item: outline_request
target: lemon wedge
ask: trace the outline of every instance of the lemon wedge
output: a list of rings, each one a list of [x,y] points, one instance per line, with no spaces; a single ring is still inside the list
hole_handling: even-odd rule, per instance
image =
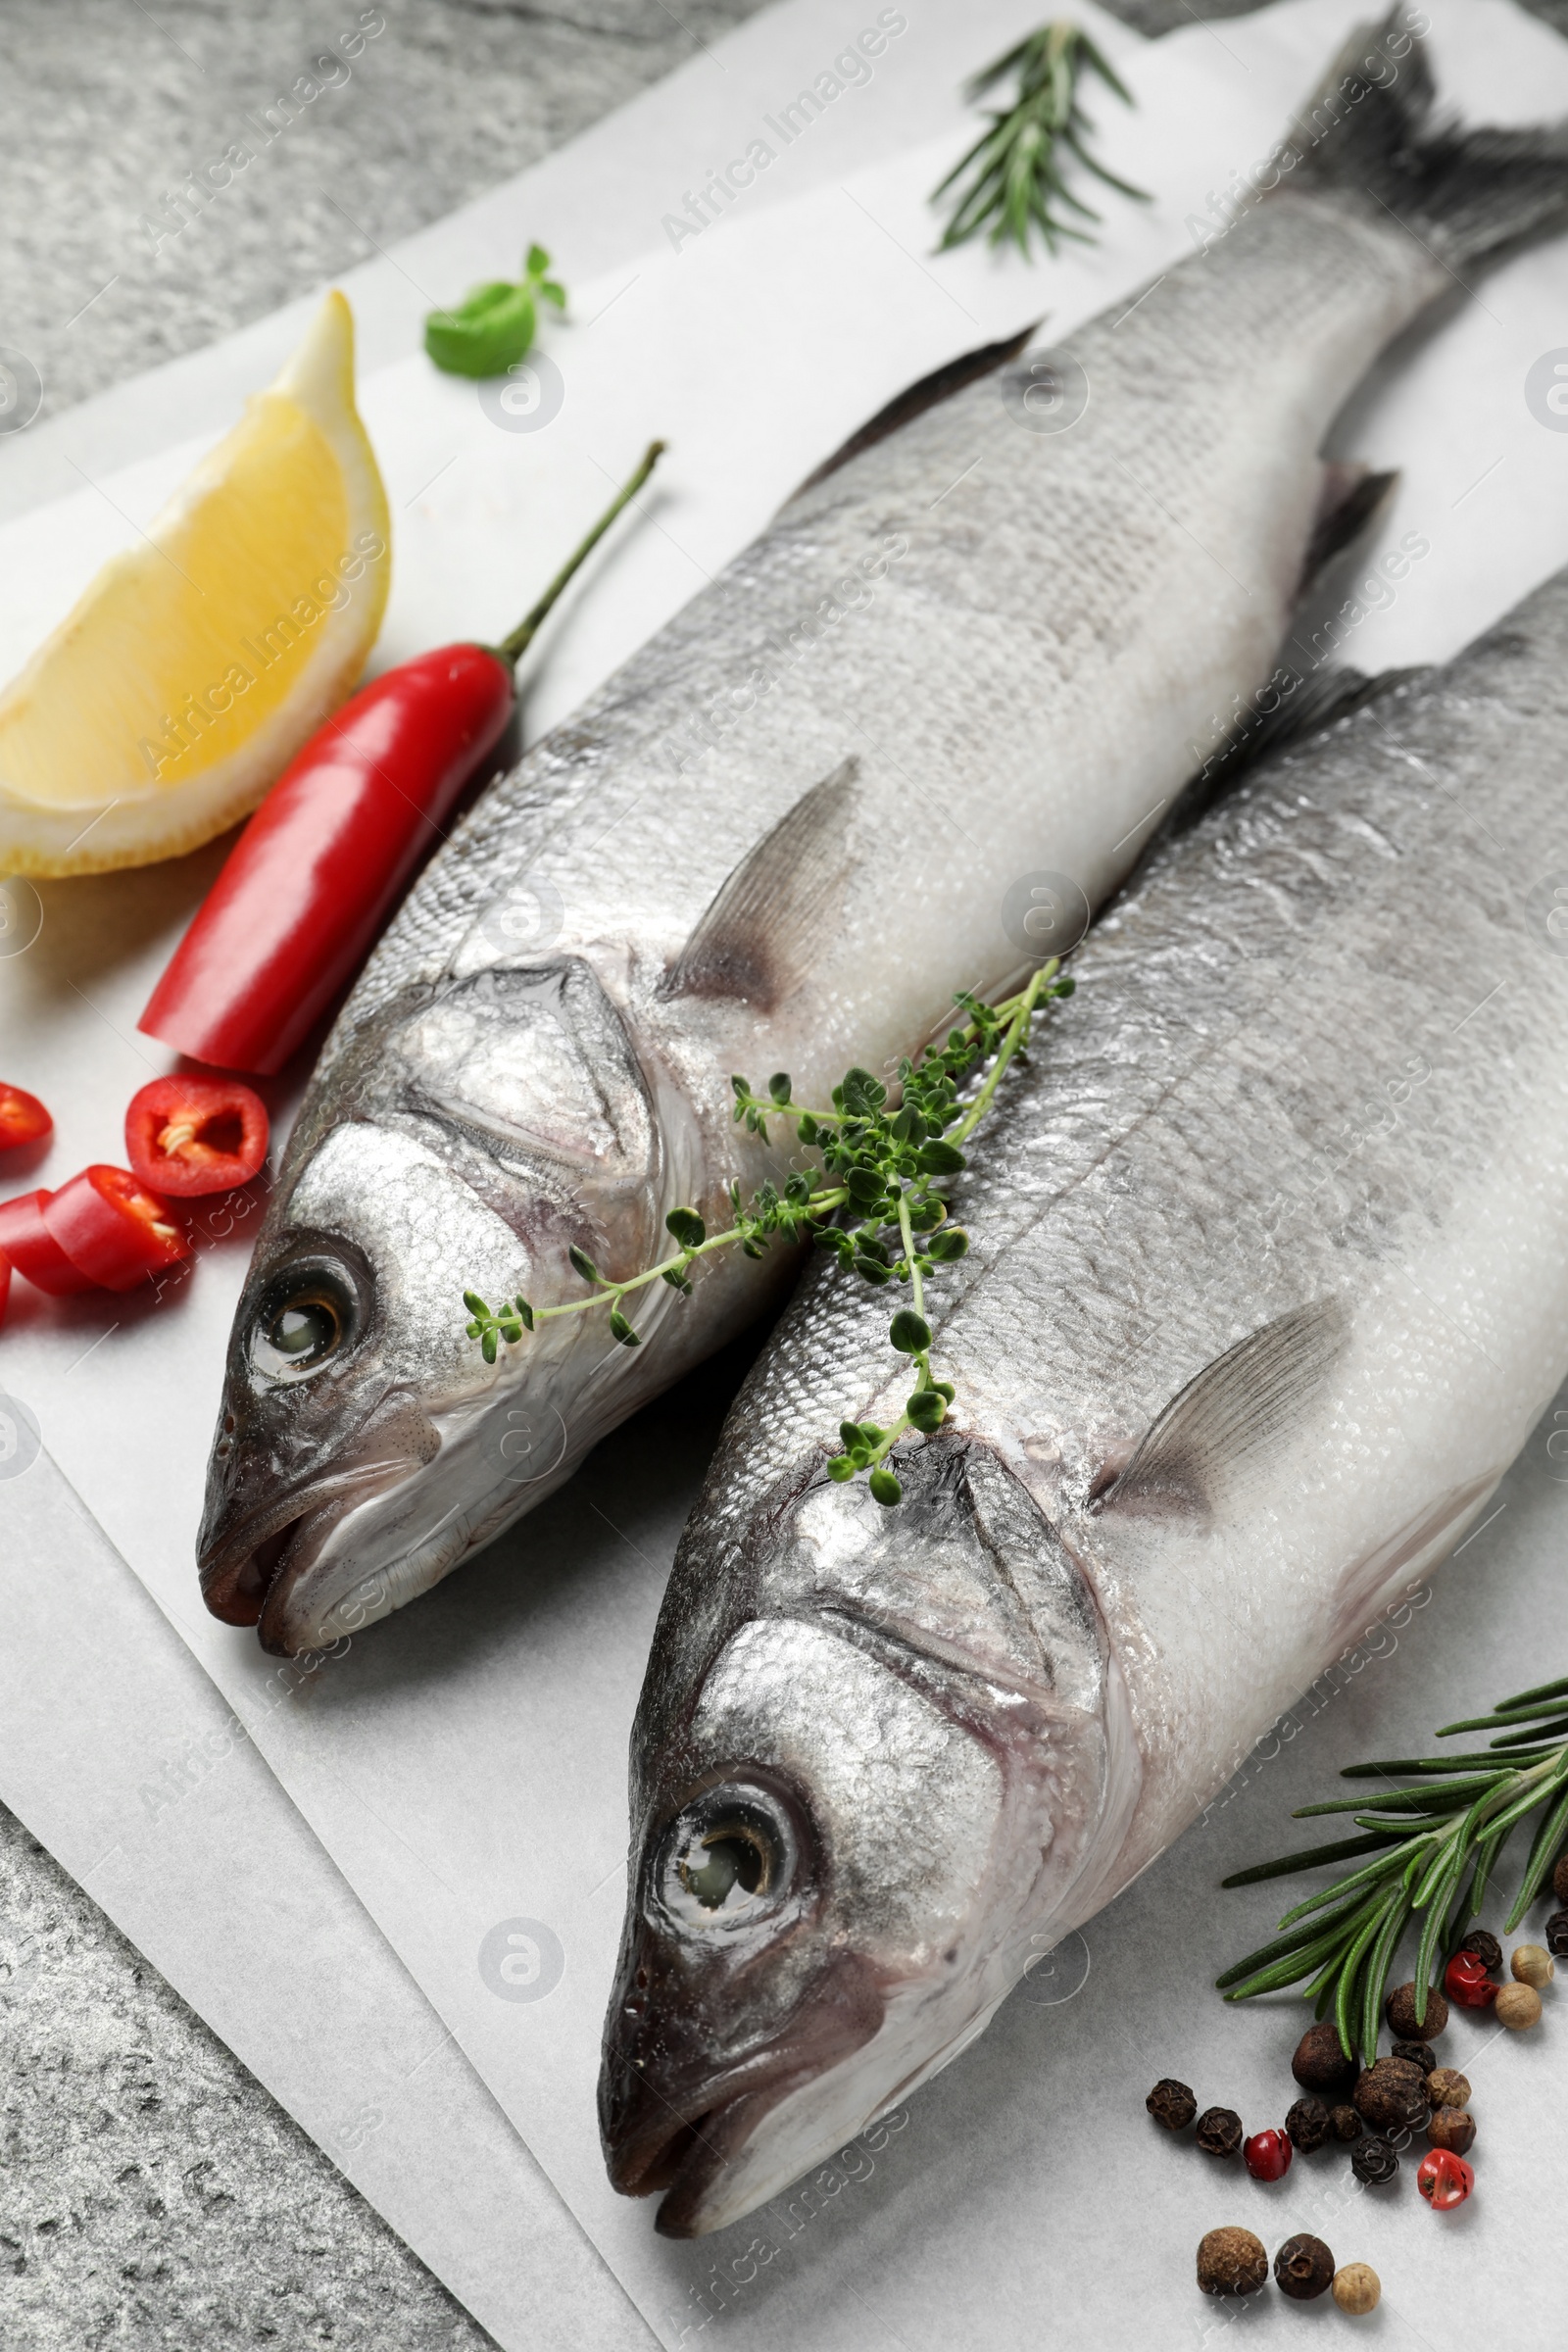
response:
[[[146,863],[189,852],[247,814],[358,678],[378,631],[390,582],[390,525],[383,484],[354,402],[353,318],[345,297],[333,290],[276,383],[248,402],[242,419],[195,468],[134,547],[111,560],[0,698],[0,874],[62,876]]]

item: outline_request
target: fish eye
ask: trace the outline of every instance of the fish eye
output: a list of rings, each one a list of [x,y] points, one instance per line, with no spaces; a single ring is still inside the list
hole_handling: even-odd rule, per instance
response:
[[[336,1347],[342,1328],[335,1304],[326,1298],[307,1297],[289,1302],[275,1313],[265,1335],[269,1346],[295,1362],[314,1362]]]
[[[761,1793],[720,1788],[685,1807],[666,1834],[659,1874],[659,1891],[664,1907],[677,1919],[692,1926],[729,1925],[769,1910],[788,1887],[793,1873],[794,1841],[787,1823]]]
[[[745,1901],[766,1887],[774,1856],[752,1827],[723,1825],[690,1842],[676,1857],[676,1868],[683,1886],[706,1910],[721,1910],[736,1893]]]
[[[251,1354],[258,1369],[275,1378],[301,1375],[314,1371],[337,1354],[350,1337],[353,1324],[353,1302],[338,1283],[314,1270],[295,1270],[263,1298],[252,1326]]]

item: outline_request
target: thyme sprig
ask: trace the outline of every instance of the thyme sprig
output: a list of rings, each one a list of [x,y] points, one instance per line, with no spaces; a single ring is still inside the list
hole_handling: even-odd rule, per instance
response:
[[[886,1459],[902,1436],[940,1428],[956,1392],[933,1370],[924,1287],[929,1276],[966,1254],[969,1236],[952,1220],[943,1193],[966,1164],[962,1147],[989,1112],[1004,1074],[1052,1002],[1071,995],[1075,984],[1054,958],[1037,970],[1024,989],[994,1006],[963,991],[954,1001],[967,1017],[916,1060],[900,1059],[893,1090],[865,1068],[853,1067],[832,1091],[830,1109],[797,1104],[787,1073],[777,1073],[760,1095],[745,1077],[733,1077],[734,1119],[766,1144],[773,1120],[793,1126],[797,1144],[817,1156],[819,1168],[794,1168],[780,1188],[769,1179],[746,1199],[738,1182],[729,1187],[731,1221],[710,1235],[696,1209],[676,1206],[664,1219],[676,1250],[629,1277],[608,1278],[581,1248],[570,1248],[570,1264],[588,1288],[584,1298],[537,1307],[520,1296],[492,1309],[474,1291],[464,1292],[468,1336],[479,1341],[486,1363],[551,1319],[607,1309],[612,1337],[626,1348],[641,1345],[625,1303],[656,1281],[691,1297],[693,1269],[705,1258],[731,1246],[760,1258],[776,1235],[793,1244],[809,1238],[836,1254],[840,1267],[876,1287],[906,1283],[910,1301],[892,1316],[888,1339],[914,1371],[914,1388],[890,1428],[865,1421],[841,1423],[842,1451],[828,1465],[830,1476],[843,1483],[865,1471],[874,1498],[891,1508],[903,1492]],[[967,1101],[963,1090],[982,1068],[985,1078]]]
[[[1036,230],[1053,255],[1061,237],[1092,243],[1092,234],[1059,217],[1064,206],[1088,221],[1102,217],[1067,187],[1064,168],[1072,158],[1106,184],[1135,200],[1148,201],[1148,193],[1117,177],[1095,159],[1086,142],[1093,127],[1080,103],[1080,85],[1086,74],[1094,74],[1128,106],[1136,102],[1101,50],[1078,25],[1061,20],[1044,25],[965,84],[964,98],[975,104],[1009,74],[1017,74],[1017,93],[1011,105],[991,110],[987,129],[934,191],[933,204],[968,173],[970,183],[959,192],[938,250],[947,251],[988,229],[992,245],[1011,240],[1026,257]]]
[[[1414,1973],[1417,2022],[1423,2022],[1438,1954],[1450,1952],[1481,1909],[1504,1846],[1521,1821],[1544,1806],[1503,1933],[1511,1933],[1535,1899],[1568,1833],[1568,1678],[1513,1695],[1487,1714],[1442,1727],[1440,1740],[1463,1733],[1494,1733],[1486,1749],[1438,1757],[1383,1760],[1346,1767],[1341,1777],[1403,1783],[1377,1792],[1298,1807],[1294,1819],[1348,1812],[1364,1835],[1304,1849],[1231,1875],[1221,1883],[1231,1888],[1373,1853],[1379,1856],[1298,1903],[1279,1921],[1280,1935],[1215,1980],[1228,2001],[1246,2000],[1307,1979],[1303,1993],[1321,2019],[1332,2011],[1346,2054],[1375,2059],[1385,1987],[1399,1940],[1408,1925],[1421,1918]]]

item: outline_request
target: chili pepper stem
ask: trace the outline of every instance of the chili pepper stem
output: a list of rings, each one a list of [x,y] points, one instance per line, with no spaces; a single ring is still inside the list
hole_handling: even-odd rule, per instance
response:
[[[650,444],[638,467],[574,551],[516,628],[494,649],[514,669],[565,587],[623,509],[646,483],[667,444],[657,439]]]

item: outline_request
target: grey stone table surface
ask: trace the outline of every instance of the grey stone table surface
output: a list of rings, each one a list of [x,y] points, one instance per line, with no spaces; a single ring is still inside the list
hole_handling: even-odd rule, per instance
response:
[[[7,341],[24,346],[43,373],[45,415],[252,320],[534,161],[755,12],[760,0],[562,0],[556,10],[513,0],[5,0],[0,12],[0,269]],[[4,2142],[0,2162],[0,2260],[6,2278],[3,2352],[152,2351],[251,2344],[373,2352],[471,2352],[491,2340],[12,1816],[0,1806],[0,1923],[30,1953],[26,1973],[0,1986]],[[241,136],[241,119],[287,88],[328,42],[379,19],[385,25],[235,192],[173,238],[152,231],[183,168]],[[1110,0],[1117,14],[1146,32],[1243,12],[1245,0]],[[1537,14],[1568,31],[1568,0],[1535,0]]]

